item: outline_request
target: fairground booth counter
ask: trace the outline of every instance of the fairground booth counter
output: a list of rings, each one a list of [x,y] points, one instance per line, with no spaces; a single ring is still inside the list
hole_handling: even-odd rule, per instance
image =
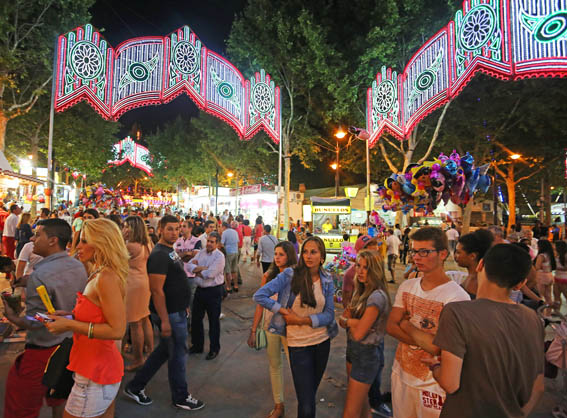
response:
[[[23,207],[24,211],[30,211],[34,202],[42,204],[45,202],[45,197],[43,194],[43,180],[27,175],[18,173],[13,171],[11,166],[2,152],[0,152],[0,199],[5,202],[11,201],[19,204]]]
[[[311,217],[313,233],[324,241],[326,250],[330,252],[340,252],[344,234],[350,234],[349,241],[356,242],[356,235],[351,235],[351,227],[352,223],[351,218],[351,204],[349,198],[333,198],[311,197]]]

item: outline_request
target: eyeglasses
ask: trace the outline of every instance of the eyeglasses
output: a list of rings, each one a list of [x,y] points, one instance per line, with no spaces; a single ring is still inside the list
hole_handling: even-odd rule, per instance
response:
[[[435,249],[422,249],[414,250],[416,249],[411,249],[408,251],[411,256],[419,255],[421,257],[428,257],[430,253],[437,252],[439,251]]]

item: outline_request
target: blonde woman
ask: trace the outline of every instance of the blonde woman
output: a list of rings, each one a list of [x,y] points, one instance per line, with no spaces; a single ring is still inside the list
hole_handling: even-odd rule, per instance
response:
[[[128,251],[130,255],[129,262],[129,272],[126,282],[126,316],[130,331],[132,343],[132,363],[126,367],[126,371],[132,371],[140,367],[144,362],[143,352],[145,346],[149,352],[153,351],[153,332],[149,317],[150,313],[149,306],[151,296],[149,278],[147,271],[147,261],[154,245],[149,238],[146,226],[142,218],[138,216],[128,216],[122,224],[122,233]]]
[[[83,293],[78,293],[77,303],[73,311],[74,319],[69,319],[62,316],[49,316],[54,321],[46,323],[48,330],[55,334],[73,331],[73,345],[70,355],[68,369],[74,372],[75,383],[67,400],[64,417],[112,417],[114,413],[114,402],[125,368],[116,341],[121,340],[126,330],[125,297],[126,280],[128,273],[128,259],[129,255],[119,229],[115,223],[107,219],[87,220],[82,226],[79,244],[77,248],[80,261],[91,266],[88,282]]]
[[[375,251],[364,250],[358,253],[355,266],[354,292],[350,304],[340,318],[339,325],[348,330],[347,349],[346,354],[348,382],[347,395],[343,417],[369,417],[368,393],[371,385],[381,370],[383,363],[383,341],[386,329],[387,320],[391,307],[391,302],[387,289],[386,280],[380,255]]]
[[[30,240],[33,235],[32,229],[30,224],[31,220],[31,213],[23,213],[20,218],[19,223],[18,221],[15,237],[16,242],[17,240],[16,251],[16,258],[18,258],[21,250],[26,243],[30,242]]]

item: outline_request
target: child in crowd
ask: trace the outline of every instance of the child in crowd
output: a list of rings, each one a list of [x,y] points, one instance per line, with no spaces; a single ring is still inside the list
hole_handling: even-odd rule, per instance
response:
[[[371,385],[381,371],[381,366],[383,362],[383,342],[388,314],[391,308],[391,301],[387,291],[387,287],[382,264],[379,254],[375,251],[363,250],[357,254],[354,292],[350,303],[338,323],[348,331],[346,356],[348,381],[347,397],[343,417],[367,417],[369,412],[368,393]]]

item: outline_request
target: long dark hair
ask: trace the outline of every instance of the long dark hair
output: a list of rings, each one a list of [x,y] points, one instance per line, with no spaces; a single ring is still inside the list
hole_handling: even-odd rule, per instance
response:
[[[274,248],[275,253],[275,249],[279,247],[283,249],[287,257],[287,261],[285,267],[289,267],[297,265],[297,257],[294,246],[288,241],[282,241],[277,244]],[[266,279],[266,283],[267,283],[276,277],[280,272],[278,265],[277,267],[274,260],[270,265],[268,270],[268,274]]]
[[[538,250],[538,256],[541,254],[546,254],[550,262],[551,266],[551,270],[556,270],[556,263],[551,243],[547,240],[543,239],[541,239],[537,242]]]
[[[297,266],[294,268],[294,272],[291,284],[291,291],[296,295],[301,295],[301,305],[307,305],[312,307],[316,307],[316,302],[313,289],[313,283],[309,269],[305,264],[303,257],[303,252],[307,243],[311,242],[315,242],[321,254],[321,264],[325,261],[326,255],[325,245],[321,238],[314,236],[309,236],[303,243],[301,249],[301,254]]]
[[[561,264],[564,268],[567,267],[566,262],[567,247],[567,243],[564,241],[557,241],[556,240],[555,245],[559,260]]]
[[[297,243],[297,239],[294,232],[292,231],[288,231],[287,237],[289,242],[291,242],[293,244]]]

